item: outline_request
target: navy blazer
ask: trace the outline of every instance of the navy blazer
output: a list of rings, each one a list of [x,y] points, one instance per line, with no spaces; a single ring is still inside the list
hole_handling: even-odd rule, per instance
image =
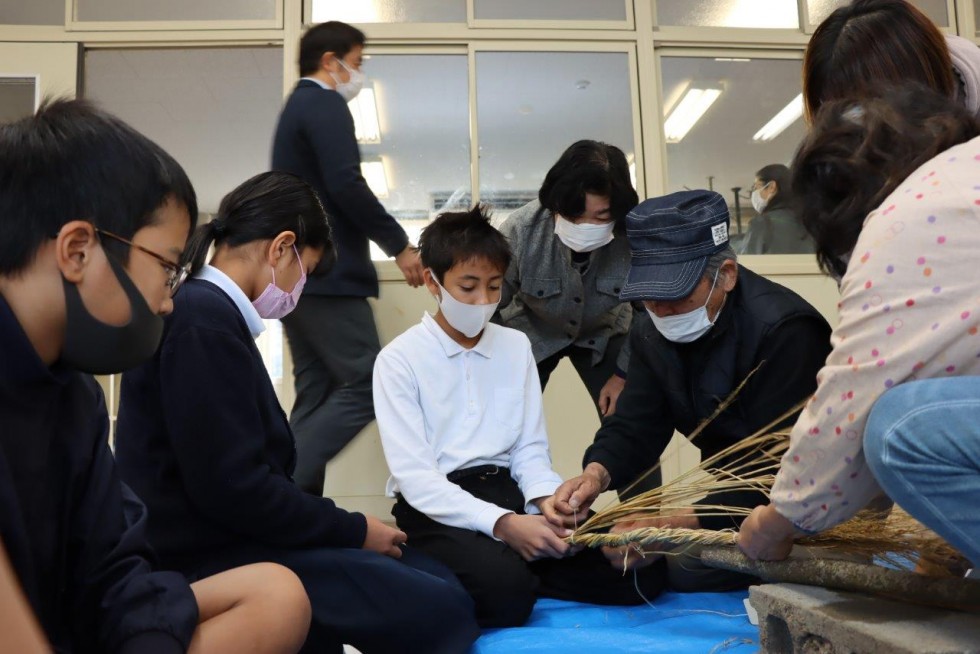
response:
[[[249,550],[259,545],[287,548],[330,546],[360,548],[367,532],[365,516],[340,509],[329,499],[304,493],[291,479],[296,459],[293,435],[247,324],[231,298],[211,282],[191,278],[177,292],[174,312],[167,317],[162,345],[153,360],[123,375],[116,439],[116,456],[121,475],[149,508],[149,540],[166,564],[191,574],[204,559],[234,561],[238,550]]]
[[[198,621],[198,605],[186,580],[176,572],[154,572],[150,563],[155,558],[145,536],[146,509],[120,480],[108,444],[108,417],[100,387],[91,377],[57,365],[50,368],[43,364],[5,300],[0,296],[0,536],[15,573],[52,646],[58,653],[135,652],[146,654],[185,652]]]
[[[294,173],[314,187],[328,213],[337,255],[336,264],[328,275],[318,278],[309,278],[303,292],[308,295],[377,297],[379,290],[377,274],[370,257],[369,240],[376,242],[387,255],[395,256],[408,245],[408,238],[403,228],[383,207],[368,186],[360,171],[361,158],[355,135],[353,119],[345,101],[337,91],[325,89],[310,80],[300,80],[281,112],[275,134],[272,153],[272,170]]]

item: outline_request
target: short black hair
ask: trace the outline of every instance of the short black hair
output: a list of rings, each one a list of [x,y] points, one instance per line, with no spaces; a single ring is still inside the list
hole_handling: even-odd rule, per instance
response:
[[[335,254],[326,213],[314,189],[299,177],[283,172],[265,172],[248,179],[225,196],[220,203],[218,214],[212,221],[197,228],[185,251],[185,260],[191,263],[193,273],[202,268],[211,244],[237,247],[251,242],[272,239],[285,230],[296,233],[296,249],[305,247],[324,248],[324,254],[316,270],[308,273],[315,276],[325,274],[332,266]]]
[[[580,217],[585,210],[585,193],[609,197],[611,216],[616,223],[621,222],[629,211],[640,202],[631,182],[628,163],[622,150],[609,144],[590,140],[580,140],[569,147],[547,173],[538,195],[541,205],[550,211],[568,218]]]
[[[82,100],[57,100],[44,103],[34,115],[0,127],[0,275],[15,274],[30,266],[44,241],[55,236],[64,224],[73,220],[88,220],[97,227],[130,239],[139,229],[155,223],[157,210],[171,197],[188,211],[191,230],[197,222],[197,201],[192,185],[182,167],[160,147],[119,119]],[[129,247],[105,240],[102,244],[124,262],[128,260]]]
[[[512,257],[511,250],[506,238],[491,224],[488,210],[485,205],[479,205],[466,212],[449,212],[440,214],[422,231],[419,241],[420,256],[423,266],[430,268],[441,284],[446,272],[456,265],[477,258],[486,259],[499,268],[502,273],[506,272]]]
[[[300,41],[299,70],[301,76],[305,76],[316,72],[320,67],[320,62],[324,53],[331,52],[338,58],[342,59],[356,46],[364,46],[366,42],[366,36],[362,31],[346,23],[338,21],[329,21],[312,26],[303,36]]]

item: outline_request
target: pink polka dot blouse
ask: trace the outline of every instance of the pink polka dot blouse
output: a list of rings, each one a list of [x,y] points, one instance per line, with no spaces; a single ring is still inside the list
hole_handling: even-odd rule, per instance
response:
[[[832,335],[833,349],[818,377],[818,389],[792,430],[791,445],[784,458],[770,497],[775,509],[799,528],[811,532],[823,531],[853,516],[881,491],[866,464],[861,447],[867,417],[876,400],[892,386],[917,379],[980,374],[980,137],[937,155],[904,181],[866,220],[841,283],[840,323]]]

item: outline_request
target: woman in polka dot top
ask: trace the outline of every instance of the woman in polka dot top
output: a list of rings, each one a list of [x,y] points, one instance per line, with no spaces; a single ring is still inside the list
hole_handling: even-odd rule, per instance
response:
[[[796,423],[767,507],[758,507],[742,526],[738,542],[752,558],[778,560],[788,556],[794,536],[822,531],[848,519],[887,489],[891,498],[970,556],[970,542],[980,564],[980,524],[975,517],[957,517],[956,502],[964,506],[964,493],[980,493],[980,383],[967,377],[980,375],[980,145],[977,119],[953,102],[917,85],[882,91],[875,100],[829,102],[820,111],[793,164],[795,189],[803,198],[805,224],[817,243],[821,267],[841,281],[840,322],[832,337],[833,349],[818,377],[818,389]],[[910,424],[907,409],[927,406],[936,393],[967,396],[954,408],[920,414]],[[903,467],[927,471],[933,488],[925,488],[898,469]],[[940,389],[908,381],[951,378],[955,388]],[[967,421],[937,419],[963,409],[974,412]],[[925,496],[936,493],[953,498],[953,509],[940,504]],[[895,436],[912,434],[908,442],[897,443]],[[963,432],[962,424],[972,424],[972,435]]]

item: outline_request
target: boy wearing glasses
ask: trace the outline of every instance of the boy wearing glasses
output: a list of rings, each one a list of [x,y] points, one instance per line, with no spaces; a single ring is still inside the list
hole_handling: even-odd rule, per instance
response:
[[[117,119],[77,101],[60,101],[41,107],[36,115],[0,128],[0,543],[0,565],[19,585],[11,602],[9,583],[1,590],[8,605],[30,607],[51,647],[60,652],[163,653],[221,651],[295,652],[303,643],[309,624],[310,604],[297,577],[283,567],[265,563],[234,570],[189,585],[179,573],[153,571],[153,554],[145,540],[146,510],[139,500],[119,479],[108,443],[108,418],[101,391],[90,374],[117,373],[152,357],[161,337],[163,316],[173,310],[171,295],[183,277],[178,262],[197,213],[195,194],[182,168],[161,149]],[[21,610],[3,614],[2,643],[27,643],[21,636],[37,632]]]

